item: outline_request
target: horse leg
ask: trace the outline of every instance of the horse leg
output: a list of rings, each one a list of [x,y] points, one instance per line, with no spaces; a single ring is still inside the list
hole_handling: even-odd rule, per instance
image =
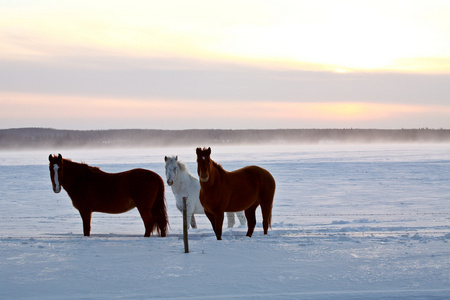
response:
[[[247,224],[247,221],[245,215],[243,211],[239,211],[241,212],[236,212],[236,214],[240,222],[240,223],[242,226]]]
[[[192,228],[197,228],[196,222],[194,214],[195,208],[194,203],[191,201],[187,201],[186,206],[187,214],[188,218],[190,215],[190,224]],[[188,224],[188,230],[189,228],[189,222]]]
[[[205,210],[205,214],[209,220],[213,228],[213,229],[215,233],[215,216],[211,213],[210,213]]]
[[[228,228],[230,228],[234,227],[235,221],[235,217],[233,212],[226,212],[228,225]]]
[[[193,228],[197,228],[196,221],[194,214],[192,214],[190,224],[191,222],[191,227]]]
[[[223,213],[221,217],[213,214],[209,212],[205,211],[206,216],[207,216],[211,223],[214,231],[216,235],[217,240],[221,240],[222,230],[224,216]]]
[[[145,237],[150,237],[154,227],[154,223],[152,215],[150,209],[141,207],[142,206],[138,206],[137,208],[140,214],[144,224],[145,228],[144,238]]]
[[[259,203],[256,203],[251,206],[251,207],[246,210],[245,209],[245,214],[247,221],[248,230],[246,236],[251,237],[254,231],[254,230],[256,223],[256,208],[258,207]]]
[[[263,226],[264,234],[267,235],[268,231],[268,229],[271,225],[272,211],[273,203],[274,191],[273,189],[272,193],[268,192],[260,195],[261,210],[263,219]]]
[[[267,207],[263,207],[261,204],[261,208],[263,220],[263,226],[264,234],[267,235],[268,233],[268,229],[271,224],[271,211],[272,207],[271,206]]]
[[[156,222],[159,229],[160,235],[160,237],[166,237],[167,233],[167,224],[168,226],[167,218],[162,216],[155,216]]]
[[[80,213],[82,220],[83,224],[83,228],[84,236],[90,236],[90,231],[91,227],[90,227],[92,212],[90,211],[80,211]]]
[[[224,213],[220,214],[215,216],[215,232],[217,239],[218,240],[222,240],[222,230],[224,217]]]

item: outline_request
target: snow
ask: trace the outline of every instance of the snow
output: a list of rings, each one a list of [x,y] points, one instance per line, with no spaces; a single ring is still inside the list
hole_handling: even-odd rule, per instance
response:
[[[81,219],[66,193],[53,194],[48,167],[48,155],[57,151],[34,151],[0,152],[0,299],[131,299],[154,298],[177,299],[362,299],[399,298],[404,299],[449,298],[450,292],[450,144],[346,145],[258,146],[213,146],[211,157],[228,170],[254,164],[268,169],[277,181],[277,190],[274,202],[272,228],[267,236],[262,235],[261,214],[257,211],[257,227],[252,238],[245,237],[246,227],[224,228],[223,240],[218,242],[204,214],[196,216],[198,229],[189,229],[189,253],[185,255],[182,237],[182,218],[170,188],[165,186],[170,226],[169,236],[165,238],[155,236],[144,238],[144,227],[136,209],[122,215],[93,214],[91,237],[83,237]],[[108,172],[117,172],[137,167],[149,168],[164,178],[164,155],[177,155],[195,172],[195,148],[153,148],[149,149],[68,150],[61,153],[64,157],[94,165]]]

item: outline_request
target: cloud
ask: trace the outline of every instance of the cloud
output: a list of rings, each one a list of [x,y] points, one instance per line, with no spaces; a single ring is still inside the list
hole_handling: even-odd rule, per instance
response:
[[[271,60],[295,63],[310,63],[323,66],[327,64],[327,70],[336,69],[399,69],[396,59],[420,57],[448,57],[450,25],[448,18],[449,5],[444,1],[350,1],[244,1],[213,2],[204,0],[159,2],[151,1],[133,1],[132,5],[125,3],[98,0],[87,5],[84,1],[27,1],[23,3],[2,5],[0,24],[1,55],[7,53],[11,56],[32,55],[51,56],[55,54],[68,55],[78,48],[93,49],[109,54],[120,53],[130,56],[146,56],[164,53],[194,58],[207,57],[221,60],[232,59],[239,61],[257,60],[261,63]],[[412,65],[400,66],[418,71],[428,68],[422,63],[419,68]]]
[[[303,71],[264,68],[250,65],[170,58],[152,59],[103,56],[85,56],[83,57],[61,57],[51,62],[45,61],[1,61],[0,78],[0,90],[7,92],[17,92],[92,97],[132,99],[174,99],[190,101],[222,101],[289,102],[303,103],[318,102],[359,102],[448,105],[448,96],[450,92],[450,74],[369,73],[359,72],[340,73]]]

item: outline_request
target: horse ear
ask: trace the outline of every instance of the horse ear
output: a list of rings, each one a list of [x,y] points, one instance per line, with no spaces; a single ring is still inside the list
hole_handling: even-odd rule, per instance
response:
[[[167,156],[165,156],[164,160],[167,161]]]
[[[178,156],[176,156],[175,159],[176,160],[178,161]]]
[[[199,155],[200,155],[201,149],[199,146],[196,150],[196,154]]]
[[[207,155],[210,155],[211,154],[211,150],[210,146],[207,150]]]
[[[58,154],[58,160],[62,162],[62,158],[63,159],[61,154]]]
[[[52,157],[51,153],[48,158],[51,163],[53,157]]]

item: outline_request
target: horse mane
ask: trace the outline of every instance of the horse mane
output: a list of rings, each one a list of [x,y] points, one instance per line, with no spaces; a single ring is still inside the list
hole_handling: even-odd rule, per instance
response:
[[[101,172],[101,170],[97,167],[90,166],[87,164],[82,162],[82,163],[73,162],[72,160],[68,159],[63,159],[63,165],[67,166],[67,164],[71,167],[73,168],[80,169],[85,171],[94,173],[95,172]]]
[[[177,163],[181,171],[189,171],[188,167],[187,166],[184,162],[180,161],[177,160]]]
[[[185,163],[181,161],[177,161],[177,163],[180,169],[180,171],[185,172],[192,176],[192,175],[188,167]]]
[[[221,166],[221,165],[217,163],[213,160],[211,160],[212,165],[216,168],[219,173],[224,174],[228,172]]]

